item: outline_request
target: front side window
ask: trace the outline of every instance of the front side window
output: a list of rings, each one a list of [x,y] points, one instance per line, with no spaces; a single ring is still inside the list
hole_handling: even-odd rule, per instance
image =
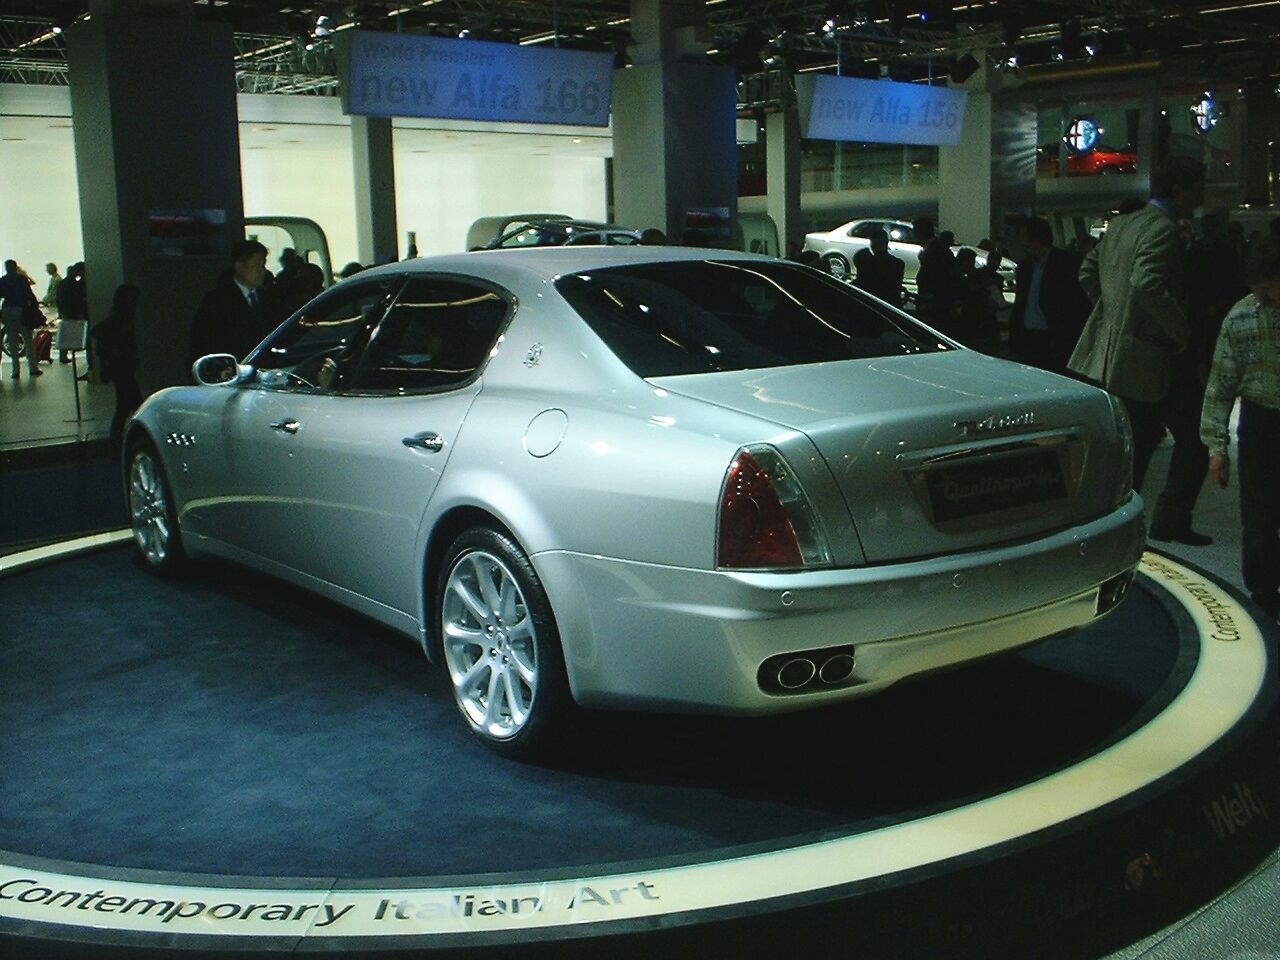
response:
[[[829,277],[784,262],[713,260],[639,264],[596,270],[563,277],[556,281],[557,290],[628,367],[641,377],[762,368],[947,350],[952,348],[910,318]]]
[[[376,326],[401,278],[387,277],[343,285],[307,305],[261,346],[248,360],[259,370],[259,381],[262,385],[281,388],[330,389],[341,385],[354,372],[354,363],[370,331]]]
[[[472,380],[488,356],[509,313],[509,301],[494,290],[469,282],[451,278],[417,277],[410,278],[369,342],[349,387],[355,391],[398,393],[432,391],[454,388]]]

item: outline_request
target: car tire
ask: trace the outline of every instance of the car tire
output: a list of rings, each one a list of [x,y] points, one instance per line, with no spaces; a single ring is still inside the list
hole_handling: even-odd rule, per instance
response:
[[[441,657],[457,707],[471,731],[486,746],[507,758],[532,759],[548,756],[564,745],[563,732],[574,706],[566,674],[559,634],[547,595],[527,555],[509,535],[489,527],[474,527],[461,534],[448,549],[438,580],[435,606]]]
[[[148,569],[159,574],[172,575],[184,569],[188,559],[183,548],[174,499],[161,459],[151,441],[142,439],[130,444],[128,451],[127,495],[134,541],[139,560]]]
[[[822,260],[828,273],[837,279],[846,280],[851,279],[851,266],[849,260],[840,253],[828,253],[823,255]]]

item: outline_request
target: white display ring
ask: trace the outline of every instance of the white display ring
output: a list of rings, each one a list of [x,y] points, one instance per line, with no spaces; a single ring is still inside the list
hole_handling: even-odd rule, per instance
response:
[[[37,858],[0,852],[0,918],[19,922],[29,930],[47,924],[142,935],[253,938],[412,938],[426,948],[434,941],[489,943],[502,938],[581,936],[624,921],[647,927],[695,914],[770,908],[768,902],[823,893],[888,875],[937,865],[1044,831],[1138,793],[1202,755],[1238,726],[1262,692],[1269,662],[1263,635],[1247,609],[1214,581],[1162,555],[1146,553],[1139,571],[1188,614],[1198,637],[1198,659],[1187,683],[1163,709],[1127,736],[1078,763],[1001,794],[918,819],[848,836],[724,858],[635,871],[509,883],[408,881],[403,885],[282,886],[277,880],[176,875],[174,884],[148,870],[146,880],[128,879],[132,872],[78,865],[75,870],[42,868]],[[130,536],[123,530],[0,558],[0,574],[117,543]]]

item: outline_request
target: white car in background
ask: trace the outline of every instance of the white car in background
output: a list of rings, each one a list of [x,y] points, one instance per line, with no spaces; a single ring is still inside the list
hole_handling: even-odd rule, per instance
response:
[[[804,249],[817,252],[821,257],[829,273],[842,280],[853,277],[853,257],[859,250],[869,249],[871,234],[881,228],[888,234],[890,253],[904,261],[904,285],[914,292],[922,247],[916,239],[914,228],[910,222],[888,219],[860,219],[844,223],[830,231],[809,233],[805,236]],[[1016,264],[1005,257],[999,267],[1004,289],[1011,299]],[[975,247],[968,247],[974,250],[980,265],[986,265],[987,252]],[[953,251],[964,249],[967,245],[954,245]]]

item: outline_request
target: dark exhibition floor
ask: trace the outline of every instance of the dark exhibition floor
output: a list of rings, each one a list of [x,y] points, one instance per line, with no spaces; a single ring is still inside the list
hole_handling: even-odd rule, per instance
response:
[[[0,597],[7,625],[0,641],[0,771],[0,956],[155,956],[195,949],[205,956],[278,948],[305,954],[557,956],[776,956],[802,949],[868,957],[1214,957],[1271,955],[1276,941],[1277,745],[1275,626],[1255,626],[1252,609],[1228,580],[1196,565],[1235,564],[1230,544],[1149,557],[1127,602],[1091,629],[834,709],[756,721],[586,713],[572,751],[546,767],[505,762],[474,744],[455,716],[447,687],[408,640],[302,592],[222,564],[200,565],[190,577],[161,581],[138,568],[122,540],[88,549],[13,552],[72,532],[4,499]],[[29,500],[48,490],[90,502],[71,524],[90,531],[120,526],[123,506],[108,490],[118,474],[107,459],[23,454],[6,467],[0,486]],[[1234,497],[1206,490],[1199,525],[1233,529]]]

